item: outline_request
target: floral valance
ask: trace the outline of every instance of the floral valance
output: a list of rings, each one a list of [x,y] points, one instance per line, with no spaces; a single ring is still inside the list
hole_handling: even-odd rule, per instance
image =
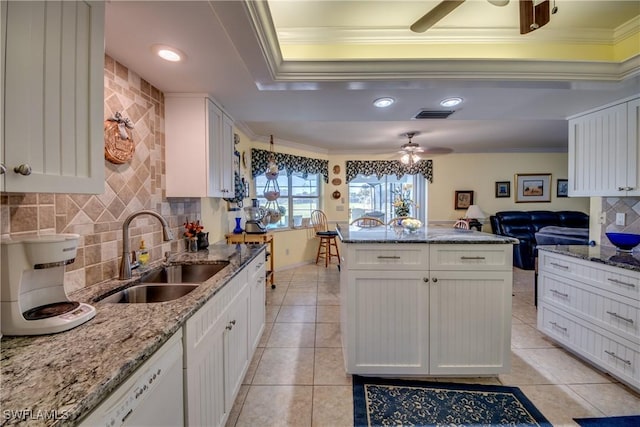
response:
[[[324,178],[325,183],[329,182],[328,160],[316,159],[293,155],[280,153],[257,149],[251,149],[251,163],[252,177],[255,177],[266,172],[269,160],[269,156],[273,155],[275,161],[280,171],[285,170],[288,177],[295,172],[302,173],[303,179],[309,174],[321,174]]]
[[[354,179],[359,174],[370,176],[375,175],[378,179],[385,175],[395,175],[398,179],[402,178],[405,174],[411,175],[422,174],[428,182],[433,183],[433,164],[432,160],[421,160],[410,166],[404,164],[397,160],[373,160],[367,161],[351,160],[346,162],[346,179],[347,183]]]

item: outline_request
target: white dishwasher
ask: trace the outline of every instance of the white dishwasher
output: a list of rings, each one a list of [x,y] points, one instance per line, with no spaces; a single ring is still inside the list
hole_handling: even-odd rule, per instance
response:
[[[175,427],[184,425],[183,382],[183,366],[182,331],[179,330],[147,361],[90,414],[79,423],[83,427],[106,426],[110,427],[127,426],[168,426]]]

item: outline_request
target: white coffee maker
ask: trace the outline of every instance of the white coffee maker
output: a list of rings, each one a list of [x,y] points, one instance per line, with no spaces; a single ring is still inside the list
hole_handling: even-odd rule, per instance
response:
[[[70,301],[64,289],[64,276],[65,266],[74,262],[76,256],[79,237],[77,234],[58,234],[32,237],[5,239],[0,240],[0,256],[1,264],[0,281],[0,327],[3,335],[37,335],[61,332],[77,326],[95,317],[95,308],[87,304]]]

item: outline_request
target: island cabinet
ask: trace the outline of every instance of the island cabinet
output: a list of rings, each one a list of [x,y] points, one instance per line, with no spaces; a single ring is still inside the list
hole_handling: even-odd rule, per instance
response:
[[[15,192],[79,193],[100,194],[104,192],[104,133],[103,129],[104,65],[104,1],[50,1],[44,2],[0,1],[2,36],[0,40],[0,66],[2,101],[0,105],[2,136],[0,140],[0,191]]]
[[[539,250],[539,292],[537,325],[539,330],[553,339],[566,348],[638,390],[640,385],[640,272],[547,251]]]
[[[265,261],[264,252],[242,270],[187,321],[184,327],[185,355],[185,425],[224,426],[242,382],[257,343],[264,328],[264,275],[260,275]],[[258,286],[251,282],[257,278],[260,282]],[[257,307],[258,313],[252,312]]]
[[[234,148],[233,121],[211,98],[201,94],[171,94],[165,95],[166,173],[166,197],[234,197],[233,152]]]
[[[640,106],[640,98],[631,99],[587,112],[569,119],[569,196],[640,196],[640,150],[639,146]]]
[[[341,287],[341,327],[347,372],[354,374],[421,375],[478,375],[505,372],[510,369],[511,296],[512,283],[511,258],[511,245],[453,244],[384,244],[347,244],[342,258]]]

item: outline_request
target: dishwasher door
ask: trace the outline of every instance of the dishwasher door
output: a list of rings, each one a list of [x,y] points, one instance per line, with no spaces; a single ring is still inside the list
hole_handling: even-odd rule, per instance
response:
[[[111,427],[126,426],[166,426],[175,427],[184,425],[182,346],[182,332],[180,330],[118,388],[86,418],[79,424],[83,426],[107,426]]]

